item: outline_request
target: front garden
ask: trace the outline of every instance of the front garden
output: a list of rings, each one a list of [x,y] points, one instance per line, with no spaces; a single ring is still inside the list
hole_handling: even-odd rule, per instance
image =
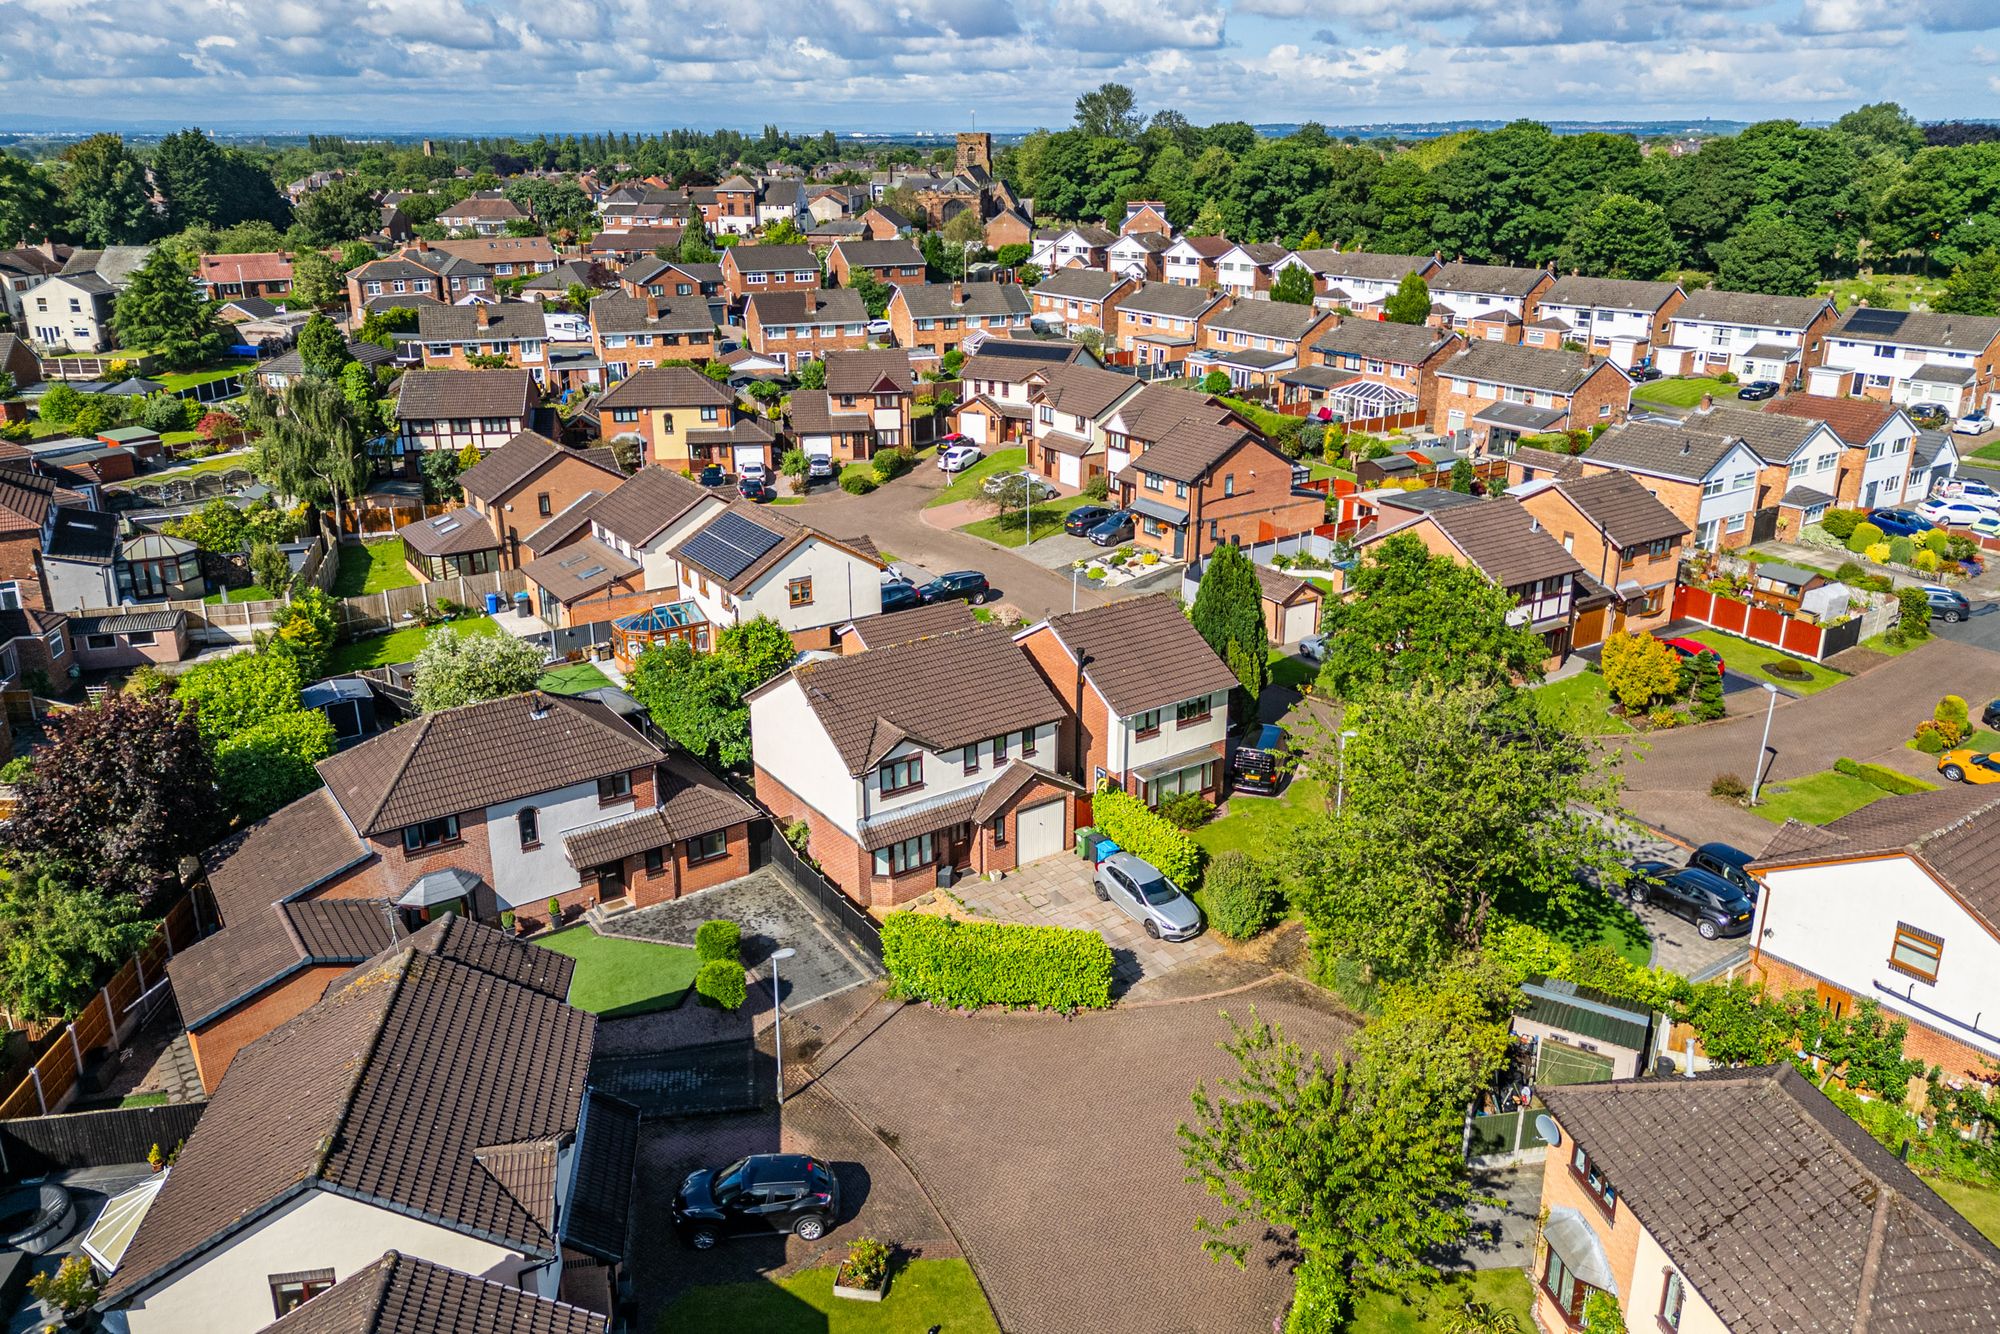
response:
[[[1159,553],[1151,551],[1140,551],[1129,544],[1102,555],[1083,558],[1073,563],[1072,569],[1091,584],[1103,587],[1115,587],[1129,582],[1151,572],[1162,563]]]
[[[891,1268],[881,1302],[851,1300],[834,1295],[835,1267],[809,1268],[786,1277],[698,1287],[688,1291],[666,1309],[658,1327],[663,1330],[756,1330],[763,1334],[924,1334],[938,1328],[957,1334],[997,1334],[998,1327],[971,1266],[962,1259],[909,1260]]]
[[[622,1017],[673,1008],[681,1003],[695,983],[698,966],[697,950],[682,946],[601,935],[589,925],[578,925],[540,937],[535,943],[576,960],[568,1001],[571,1005],[602,1017]]]

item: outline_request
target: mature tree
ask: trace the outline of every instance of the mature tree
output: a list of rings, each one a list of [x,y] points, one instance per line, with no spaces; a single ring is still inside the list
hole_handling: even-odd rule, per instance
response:
[[[1725,290],[1796,296],[1811,294],[1818,280],[1819,268],[1813,258],[1808,237],[1797,227],[1783,219],[1765,218],[1750,221],[1711,250],[1717,266],[1716,287]]]
[[[1385,1085],[1421,1090],[1422,1102],[1439,1109],[1463,1109],[1483,1090],[1506,1063],[1511,1044],[1510,1018],[1518,999],[1504,967],[1477,954],[1465,954],[1415,980],[1394,983],[1381,991],[1377,1018],[1354,1039],[1355,1058]]]
[[[938,233],[948,252],[955,256],[961,256],[968,253],[966,247],[970,246],[970,254],[975,258],[985,251],[985,230],[977,208],[969,207],[960,211],[945,223]]]
[[[1567,913],[1601,890],[1579,884],[1578,869],[1611,866],[1607,833],[1588,810],[1611,807],[1616,790],[1593,746],[1542,721],[1525,696],[1425,683],[1372,694],[1345,750],[1323,743],[1307,763],[1342,787],[1340,810],[1316,815],[1291,836],[1296,903],[1310,925],[1325,959],[1349,959],[1388,979],[1416,978],[1465,950],[1478,948],[1503,897]]]
[[[334,182],[310,195],[296,211],[297,224],[309,244],[315,246],[335,246],[378,232],[381,227],[381,210],[368,186],[357,178],[345,178]]]
[[[1882,102],[1863,106],[1847,113],[1833,123],[1833,131],[1852,140],[1858,153],[1865,157],[1888,152],[1900,158],[1908,158],[1925,146],[1924,128],[1903,108],[1894,102]]]
[[[413,678],[413,699],[420,712],[427,713],[519,693],[532,688],[542,673],[542,654],[524,641],[507,634],[477,635],[448,627],[429,636],[417,656]]]
[[[849,270],[847,285],[861,297],[871,320],[883,319],[896,288],[877,277],[872,271],[859,267],[854,267]]]
[[[745,763],[750,757],[748,709],[742,702],[743,682],[735,669],[715,655],[697,654],[683,641],[677,641],[643,650],[628,677],[628,691],[647,709],[655,724],[671,739],[691,753],[733,767]]]
[[[346,342],[338,327],[323,314],[315,312],[300,329],[297,340],[297,347],[305,373],[329,378],[338,377],[345,365],[353,359],[347,349]]]
[[[1602,278],[1654,280],[1673,267],[1677,248],[1665,209],[1656,203],[1626,195],[1608,195],[1577,216],[1564,239],[1559,261],[1562,267]]]
[[[1123,139],[1135,138],[1144,127],[1143,117],[1136,111],[1136,100],[1131,89],[1123,84],[1106,82],[1093,91],[1080,95],[1075,102],[1075,124],[1077,129],[1090,136]]]
[[[143,168],[117,134],[99,133],[71,145],[61,156],[63,167],[60,183],[62,209],[74,221],[74,230],[84,244],[95,247],[141,244],[157,233],[159,220],[151,205]]]
[[[799,655],[789,634],[771,617],[761,614],[749,620],[725,627],[718,635],[716,653],[737,672],[746,690],[754,688],[790,667]]]
[[[796,381],[800,389],[811,390],[824,389],[826,376],[825,362],[816,358],[798,365],[796,373]]]
[[[138,901],[132,894],[91,885],[75,885],[33,863],[19,871],[0,873],[0,997],[16,1021],[51,1021],[74,1017],[90,1000],[109,974],[147,943],[154,925],[142,918]]]
[[[1424,682],[1446,685],[1504,686],[1516,678],[1539,678],[1548,650],[1545,640],[1526,627],[1509,621],[1517,600],[1475,569],[1431,553],[1416,536],[1401,533],[1376,545],[1348,576],[1350,596],[1328,603],[1321,622],[1327,648],[1319,679],[1323,688],[1340,697],[1351,697],[1378,687],[1402,689]]]
[[[1602,671],[1606,687],[1615,699],[1630,712],[1642,712],[1677,693],[1681,685],[1681,665],[1677,654],[1663,641],[1650,633],[1621,633],[1608,636],[1602,650]]]
[[[434,450],[424,453],[420,466],[426,500],[434,504],[449,503],[460,498],[459,478],[467,467],[456,453],[446,450]]]
[[[1268,643],[1263,615],[1261,586],[1254,568],[1238,546],[1226,542],[1215,547],[1207,557],[1192,610],[1191,622],[1211,649],[1229,666],[1245,690],[1248,706],[1253,706],[1270,677]]]
[[[1278,302],[1309,306],[1314,302],[1315,286],[1312,274],[1304,267],[1297,265],[1287,265],[1270,288],[1270,300]]]
[[[293,707],[220,739],[215,748],[214,763],[218,788],[226,804],[239,821],[248,822],[260,819],[322,785],[316,764],[334,752],[335,732],[324,712]]]
[[[171,696],[118,694],[87,707],[49,718],[50,742],[37,752],[32,774],[19,787],[20,799],[5,835],[15,865],[32,856],[72,884],[97,886],[103,892],[134,890],[145,899],[179,885],[179,860],[207,846],[212,825],[212,770],[209,756],[192,715]]]
[[[675,258],[682,263],[714,263],[717,258],[717,252],[713,247],[712,240],[705,226],[699,217],[690,217],[685,227]]]
[[[191,707],[202,738],[212,744],[273,717],[299,709],[299,692],[304,682],[297,664],[285,654],[255,652],[234,654],[197,663],[175,679],[174,697]]]
[[[293,284],[290,296],[295,303],[322,308],[336,304],[343,299],[346,290],[339,266],[329,257],[317,250],[300,252],[293,260]]]
[[[365,489],[373,473],[355,413],[339,384],[314,376],[302,376],[275,393],[254,390],[246,401],[246,425],[256,434],[252,465],[260,476],[282,494],[296,500],[336,509]]]
[[[200,129],[191,128],[163,137],[152,160],[152,178],[171,226],[178,229],[197,225],[214,226],[221,220],[223,201],[220,197],[225,163],[222,151]]]
[[[249,565],[253,582],[274,597],[284,597],[293,581],[293,571],[289,556],[276,544],[269,541],[259,541],[252,544],[249,555]]]
[[[56,186],[42,166],[0,151],[0,246],[10,246],[19,242],[38,243],[59,230]]]
[[[273,631],[257,640],[258,649],[289,656],[297,665],[301,679],[308,682],[319,679],[336,640],[338,629],[338,602],[332,595],[315,586],[305,586],[293,593],[288,602],[273,615]]]
[[[1429,319],[1432,303],[1429,288],[1423,277],[1413,270],[1402,277],[1395,292],[1388,297],[1384,304],[1384,316],[1388,321],[1412,325],[1422,325]]]
[[[1989,248],[1955,266],[1944,284],[1944,290],[1931,305],[1938,312],[1986,316],[2000,315],[2000,249]]]
[[[198,365],[219,355],[225,339],[214,317],[215,305],[192,283],[193,269],[165,248],[158,248],[131,276],[128,284],[115,303],[112,320],[122,346],[155,350],[169,367],[182,368]]]

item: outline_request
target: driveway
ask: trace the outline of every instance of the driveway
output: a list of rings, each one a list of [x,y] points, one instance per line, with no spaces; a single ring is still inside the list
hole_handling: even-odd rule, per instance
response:
[[[1631,908],[1647,929],[1652,941],[1651,963],[1691,980],[1704,980],[1717,975],[1748,954],[1748,938],[1705,941],[1690,923],[1648,903]],[[1652,858],[1677,866],[1686,864],[1690,849],[1621,820],[1613,826],[1612,838],[1622,857],[1628,860]],[[1720,809],[1734,810],[1759,827],[1751,831],[1760,841],[1754,844],[1737,844],[1756,851],[1776,828],[1746,812],[1712,803]]]
[[[1953,625],[1935,619],[1931,624],[1935,636],[1955,643],[1964,644],[2000,653],[2000,601],[1973,601],[1970,618]]]
[[[954,886],[952,892],[977,914],[1006,921],[1099,931],[1112,947],[1114,963],[1113,995],[1121,995],[1144,979],[1155,978],[1184,965],[1209,961],[1223,954],[1227,947],[1212,929],[1188,941],[1172,942],[1150,938],[1138,922],[1095,893],[1092,865],[1069,854],[1036,861],[998,881],[966,880]]]
[[[1253,1011],[1309,1050],[1332,1052],[1356,1025],[1329,997],[1293,979],[1276,979],[1230,996],[1114,1009],[1068,1019],[1046,1014],[993,1012],[958,1014],[913,1004],[889,1012],[860,1039],[821,1052],[818,1082],[828,1088],[906,1164],[953,1228],[1008,1334],[1188,1334],[1269,1329],[1288,1303],[1293,1283],[1286,1249],[1250,1226],[1247,1268],[1212,1262],[1201,1252],[1195,1218],[1216,1208],[1199,1187],[1186,1183],[1175,1128],[1193,1114],[1188,1096],[1197,1081],[1235,1073],[1235,1064],[1218,1046],[1230,1032],[1221,1010],[1247,1023]]]

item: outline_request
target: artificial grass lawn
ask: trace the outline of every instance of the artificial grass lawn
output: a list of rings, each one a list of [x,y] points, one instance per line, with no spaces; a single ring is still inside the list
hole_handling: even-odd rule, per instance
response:
[[[1436,1287],[1419,1293],[1407,1301],[1398,1296],[1376,1292],[1366,1293],[1356,1304],[1354,1315],[1345,1327],[1346,1334],[1417,1334],[1438,1329],[1453,1315],[1458,1313],[1468,1299],[1474,1299],[1515,1316],[1522,1331],[1532,1330],[1532,1289],[1525,1273],[1518,1269],[1497,1269],[1450,1275]]]
[[[1032,509],[1032,541],[1063,533],[1062,526],[1069,512],[1089,502],[1079,495],[1060,497],[1050,501],[1035,503]],[[1027,527],[1002,527],[999,514],[959,527],[959,531],[1005,547],[1019,548],[1029,539]]]
[[[1533,696],[1539,714],[1544,721],[1577,735],[1594,736],[1629,734],[1634,730],[1627,722],[1609,712],[1612,702],[1605,679],[1596,672],[1584,671],[1573,676],[1535,688]]]
[[[1759,681],[1768,681],[1795,694],[1804,695],[1815,693],[1846,679],[1844,674],[1816,663],[1789,655],[1771,648],[1713,630],[1699,630],[1685,636],[1716,651],[1728,669]],[[1798,681],[1770,674],[1763,670],[1763,663],[1786,662],[1803,668],[1809,675],[1809,680]]]
[[[1968,1185],[1935,1177],[1927,1183],[1949,1204],[1990,1240],[2000,1245],[2000,1187]]]
[[[833,1297],[834,1268],[808,1269],[776,1282],[758,1281],[698,1287],[687,1292],[662,1314],[657,1328],[664,1334],[685,1330],[754,1330],[761,1334],[922,1334],[939,1325],[950,1334],[997,1334],[997,1326],[969,1264],[962,1259],[912,1260],[893,1270],[887,1293],[880,1304]]]
[[[1676,377],[1653,381],[1633,387],[1631,396],[1634,401],[1672,407],[1691,408],[1697,406],[1704,394],[1711,394],[1717,403],[1733,402],[1737,398],[1738,386],[1726,385],[1716,379],[1708,377]]]
[[[568,1001],[571,1005],[606,1018],[648,1013],[678,1006],[692,987],[698,964],[695,951],[689,947],[599,935],[588,925],[578,925],[538,939],[535,943],[576,960]]]
[[[340,563],[333,589],[334,596],[342,598],[360,596],[414,585],[419,581],[405,564],[406,554],[402,538],[390,538],[358,544],[343,544],[340,549]]]
[[[1889,794],[1866,781],[1828,770],[1777,783],[1767,783],[1762,789],[1759,806],[1751,808],[1755,814],[1775,824],[1794,818],[1809,825],[1823,825],[1861,808]]]
[[[1026,448],[1009,448],[987,454],[972,465],[954,476],[952,481],[927,503],[926,508],[979,497],[984,480],[998,472],[1019,471],[1025,468],[1027,460]]]
[[[593,689],[610,687],[613,683],[594,663],[584,662],[562,666],[545,673],[536,683],[539,690],[558,695],[575,695]]]
[[[237,603],[272,600],[277,596],[260,585],[252,584],[240,588],[207,595],[203,600],[205,604]]]
[[[428,635],[449,628],[480,635],[495,635],[504,633],[493,618],[482,616],[456,620],[437,627],[411,626],[388,633],[336,645],[329,657],[326,675],[350,674],[361,669],[411,661],[416,657]]]

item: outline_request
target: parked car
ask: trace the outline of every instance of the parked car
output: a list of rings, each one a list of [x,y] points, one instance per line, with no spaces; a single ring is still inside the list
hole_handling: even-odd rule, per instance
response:
[[[1982,712],[1981,718],[1982,726],[1989,730],[2000,731],[2000,698],[1988,703]]]
[[[1718,674],[1726,679],[1726,670],[1721,661],[1720,654],[1706,645],[1692,639],[1681,637],[1661,637],[1663,642],[1680,657],[1684,659],[1697,657],[1704,653],[1715,654]]]
[[[1968,528],[1982,519],[1993,516],[1994,511],[1969,500],[1940,498],[1923,502],[1916,507],[1916,513],[1936,526]]]
[[[762,481],[770,480],[770,472],[767,466],[761,461],[753,461],[741,464],[738,469],[739,478],[752,478]]]
[[[776,490],[769,481],[754,476],[744,475],[739,478],[738,489],[742,498],[758,503],[766,503],[776,498],[777,494]]]
[[[1747,869],[1756,856],[1726,843],[1710,842],[1697,847],[1689,858],[1688,865],[1715,875],[1731,884],[1754,903],[1758,899],[1762,886],[1761,881]]]
[[[720,465],[712,463],[704,466],[699,476],[699,484],[705,487],[719,487],[725,484],[728,476]]]
[[[986,576],[976,571],[958,571],[945,574],[921,586],[917,592],[926,605],[962,599],[979,606],[990,600],[991,592]]]
[[[884,614],[903,610],[923,605],[924,601],[917,587],[907,580],[895,579],[884,581],[881,587],[881,610]]]
[[[892,331],[892,324],[886,320],[872,320],[866,324],[866,333],[872,337],[879,337],[889,335]]]
[[[1130,511],[1114,510],[1085,534],[1092,543],[1101,547],[1117,545],[1130,539],[1135,533],[1134,517]]]
[[[940,450],[936,465],[942,470],[951,473],[962,471],[978,461],[981,456],[981,451],[976,445],[955,444]]]
[[[1737,396],[1740,401],[1751,402],[1772,399],[1779,393],[1781,386],[1775,381],[1759,380],[1746,383],[1741,386]]]
[[[958,432],[950,432],[938,438],[937,443],[941,450],[956,445],[974,444],[970,437]]]
[[[1692,867],[1674,867],[1662,861],[1649,860],[1632,863],[1625,893],[1634,905],[1652,904],[1675,916],[1691,922],[1703,940],[1744,936],[1751,931],[1755,905],[1729,882],[1709,872]]]
[[[1662,378],[1663,372],[1656,366],[1648,365],[1636,368],[1630,373],[1635,383],[1646,383]]]
[[[831,457],[827,455],[811,455],[809,459],[808,480],[820,480],[829,479],[835,476],[835,469]]]
[[[1938,757],[1937,772],[1951,781],[1979,785],[2000,783],[2000,754],[1976,751],[1968,748],[1949,750]]]
[[[1073,510],[1065,517],[1064,530],[1066,534],[1074,536],[1084,536],[1098,524],[1116,512],[1115,508],[1105,505],[1087,504]]]
[[[1868,521],[1878,527],[1888,536],[1914,536],[1932,529],[1935,525],[1914,510],[1901,508],[1882,508],[1869,511]]]
[[[792,1233],[806,1241],[817,1241],[836,1224],[839,1214],[839,1185],[830,1167],[813,1156],[795,1154],[759,1154],[743,1158],[720,1169],[699,1169],[689,1174],[680,1185],[670,1209],[672,1221],[684,1242],[696,1250],[708,1250],[730,1236]]]
[[[1930,617],[1955,624],[1971,615],[1971,604],[1965,596],[1956,590],[1936,585],[1926,585],[1924,589],[1930,608]]]
[[[1975,537],[1993,537],[2000,538],[2000,512],[1988,511],[1985,515],[1966,526],[1967,532]]]
[[[1936,429],[1945,425],[1950,420],[1948,411],[1940,404],[1908,404],[1904,410],[1914,424],[1924,429]]]
[[[1111,901],[1122,911],[1139,921],[1149,936],[1159,939],[1178,941],[1197,935],[1202,928],[1202,912],[1173,882],[1151,864],[1130,853],[1114,853],[1098,866],[1094,884],[1098,899]]]
[[[1009,482],[1017,478],[1025,479],[1030,497],[1035,503],[1055,498],[1059,493],[1055,487],[1026,469],[992,474],[982,482],[982,490],[989,496],[998,495]]]
[[[1949,498],[1968,500],[1976,504],[1982,504],[1991,509],[2000,510],[2000,491],[1981,481],[1960,478],[1946,481],[1937,488],[1936,495]]]
[[[1326,638],[1318,633],[1304,638],[1299,642],[1298,651],[1300,656],[1312,662],[1318,663],[1324,661],[1326,650]]]
[[[1292,767],[1286,730],[1277,724],[1260,724],[1251,728],[1232,753],[1231,764],[1236,791],[1275,795],[1281,790]]]
[[[1994,428],[1994,420],[1985,409],[1977,409],[1957,419],[1951,427],[1954,434],[1981,435]]]

